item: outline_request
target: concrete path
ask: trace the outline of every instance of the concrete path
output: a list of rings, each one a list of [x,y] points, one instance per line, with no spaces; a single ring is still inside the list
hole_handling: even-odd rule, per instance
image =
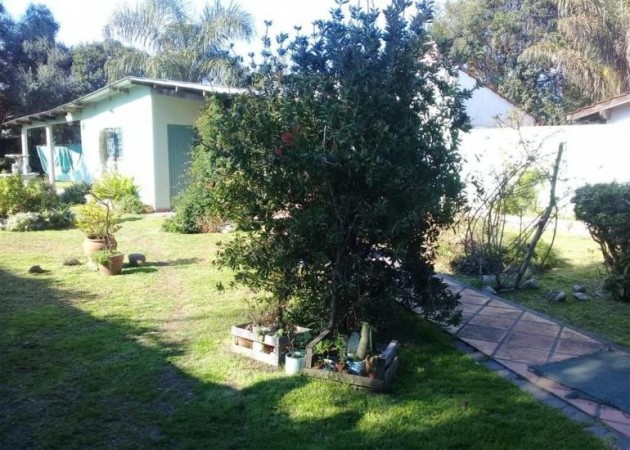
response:
[[[459,292],[463,319],[462,324],[456,327],[449,327],[448,331],[464,342],[516,374],[566,402],[589,416],[594,418],[626,437],[630,437],[630,416],[620,410],[582,399],[566,398],[569,389],[547,378],[539,377],[527,369],[529,365],[558,361],[594,352],[612,346],[603,339],[591,337],[545,316],[490,294],[472,288],[448,278],[443,279],[453,292]],[[617,351],[630,353],[630,349],[614,346]]]

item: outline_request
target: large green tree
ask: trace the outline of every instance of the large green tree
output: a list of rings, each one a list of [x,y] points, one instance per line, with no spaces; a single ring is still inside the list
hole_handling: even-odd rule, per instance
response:
[[[441,50],[457,64],[462,65],[483,84],[495,90],[538,118],[542,123],[554,123],[562,120],[565,111],[582,104],[584,100],[580,92],[576,90],[556,68],[552,61],[523,61],[520,57],[525,50],[549,36],[555,35],[558,17],[556,0],[452,0],[447,3],[433,26],[432,30]]]
[[[226,111],[213,102],[199,127],[203,143],[214,165],[215,180],[208,183],[218,207],[242,231],[223,249],[222,262],[237,270],[237,279],[269,296],[281,312],[299,312],[303,322],[332,328],[356,326],[358,319],[377,324],[393,319],[392,311],[400,305],[419,306],[426,317],[447,322],[457,321],[456,300],[433,275],[433,251],[440,228],[450,224],[462,198],[457,147],[459,132],[468,127],[461,100],[444,61],[427,55],[427,26],[432,14],[426,2],[417,2],[418,9],[410,11],[411,1],[395,0],[384,13],[385,30],[377,25],[378,12],[351,8],[347,18],[341,8],[333,10],[329,20],[315,22],[315,33],[288,42],[286,34],[278,36],[278,51],[264,50],[266,57],[253,73],[251,93],[235,97]]]
[[[557,0],[559,15],[557,23],[558,35],[542,39],[524,51],[522,60],[528,64],[537,63],[550,64],[566,76],[568,80],[588,95],[593,100],[600,100],[630,90],[630,2],[626,0]]]
[[[142,75],[156,78],[195,82],[210,81],[230,82],[236,78],[238,64],[235,58],[229,52],[232,41],[240,39],[249,39],[253,32],[253,17],[238,6],[231,3],[225,6],[218,0],[206,5],[199,15],[192,15],[183,0],[146,0],[134,6],[127,4],[120,6],[111,16],[106,27],[106,37],[119,40],[139,50],[122,52],[110,61],[108,68],[110,81],[129,75]]]

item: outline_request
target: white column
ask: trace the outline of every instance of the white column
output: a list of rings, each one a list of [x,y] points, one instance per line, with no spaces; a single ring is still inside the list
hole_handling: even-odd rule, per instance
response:
[[[26,174],[31,171],[29,163],[28,138],[27,137],[28,129],[25,127],[21,127],[21,142],[22,154],[24,157],[22,167],[22,173]]]
[[[49,181],[54,191],[55,185],[55,168],[54,147],[52,129],[52,125],[47,125],[45,128],[47,149],[48,157],[49,177]]]

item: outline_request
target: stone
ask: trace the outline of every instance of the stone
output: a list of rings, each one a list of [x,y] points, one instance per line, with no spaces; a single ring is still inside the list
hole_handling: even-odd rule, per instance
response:
[[[553,290],[548,293],[546,297],[547,297],[547,299],[553,302],[562,302],[566,300],[567,296],[565,292],[560,290]]]
[[[129,266],[134,267],[141,266],[146,263],[146,259],[145,255],[138,253],[132,253],[128,255]]]
[[[489,286],[484,286],[482,289],[482,291],[496,296],[497,292],[493,287]]]
[[[37,265],[33,265],[28,269],[28,273],[31,274],[41,274],[46,272],[45,270],[40,267],[42,266]]]
[[[611,293],[603,289],[598,289],[595,293],[596,298],[602,300],[610,300],[612,297]]]
[[[583,292],[573,292],[573,296],[576,300],[581,301],[589,301],[590,299],[589,295]]]
[[[483,286],[495,286],[496,284],[496,276],[494,275],[483,275],[481,280]]]
[[[583,286],[579,284],[575,284],[573,287],[573,292],[576,293],[584,293],[586,292],[586,288]]]
[[[63,261],[63,265],[66,266],[77,266],[81,264],[79,260],[75,258],[67,258]]]
[[[522,283],[520,287],[523,289],[538,289],[540,288],[540,284],[538,280],[534,278],[531,278]]]
[[[358,348],[360,340],[360,336],[358,332],[353,332],[350,336],[348,340],[348,348],[347,352],[349,357],[351,357],[350,355],[354,356]]]

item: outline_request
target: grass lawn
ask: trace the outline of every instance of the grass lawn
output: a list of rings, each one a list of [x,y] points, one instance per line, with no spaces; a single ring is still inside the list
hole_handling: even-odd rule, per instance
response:
[[[299,377],[287,378],[279,371],[228,353],[229,326],[246,320],[243,308],[247,290],[216,291],[216,281],[227,285],[231,274],[219,271],[211,264],[221,235],[172,235],[159,231],[161,219],[154,216],[126,221],[117,236],[120,250],[145,252],[150,263],[143,268],[126,269],[120,277],[104,277],[83,267],[62,267],[63,258],[80,256],[82,236],[77,230],[27,233],[0,232],[0,448],[203,448],[220,449],[253,448],[285,448],[560,449],[598,449],[606,446],[556,410],[550,409],[454,349],[447,335],[414,319],[401,328],[409,338],[401,352],[402,365],[389,394],[372,394],[333,383]],[[51,271],[42,275],[27,275],[27,268],[35,263]]]
[[[602,276],[604,271],[603,260],[599,246],[587,235],[573,235],[566,233],[556,235],[554,249],[563,262],[560,266],[547,272],[535,275],[542,287],[536,290],[522,290],[511,292],[500,292],[501,297],[517,302],[583,329],[597,334],[611,341],[630,346],[630,303],[598,298],[595,294],[601,288]],[[573,284],[580,284],[586,287],[591,300],[586,302],[577,301],[571,295]],[[558,289],[567,292],[567,301],[558,303],[549,302],[545,297],[546,292]],[[440,261],[438,269],[447,273],[451,272],[446,260],[453,255],[451,245],[447,245]],[[477,281],[464,277],[457,277],[473,284]],[[545,241],[550,242],[549,238]]]

